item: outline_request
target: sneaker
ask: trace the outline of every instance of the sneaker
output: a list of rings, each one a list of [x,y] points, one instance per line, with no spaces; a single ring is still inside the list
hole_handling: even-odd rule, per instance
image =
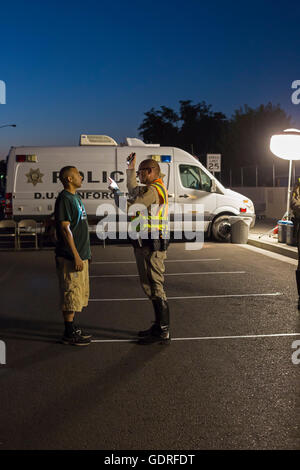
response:
[[[162,344],[169,344],[171,339],[169,330],[162,330],[158,331],[156,330],[146,336],[142,337],[138,342],[138,344],[144,345],[157,343]]]
[[[90,340],[88,339],[86,339],[79,335],[74,331],[71,336],[63,336],[62,341],[63,344],[77,346],[87,346],[90,344]]]
[[[92,337],[92,335],[82,330],[82,328],[78,325],[74,325],[74,332],[78,335],[85,339],[91,339]]]

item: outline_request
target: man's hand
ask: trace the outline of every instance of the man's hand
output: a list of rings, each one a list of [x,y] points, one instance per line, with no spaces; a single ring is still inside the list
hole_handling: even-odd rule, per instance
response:
[[[130,161],[128,165],[128,169],[135,169],[136,158],[136,154],[135,153],[131,153],[127,158],[127,162]]]
[[[84,265],[84,264],[81,258],[80,257],[80,256],[74,258],[74,263],[75,271],[83,271]]]

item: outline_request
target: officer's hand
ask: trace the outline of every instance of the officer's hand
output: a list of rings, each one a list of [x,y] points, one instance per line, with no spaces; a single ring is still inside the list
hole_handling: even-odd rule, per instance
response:
[[[134,153],[132,153],[128,156],[127,161],[128,165],[128,169],[135,169],[136,158],[136,154]]]

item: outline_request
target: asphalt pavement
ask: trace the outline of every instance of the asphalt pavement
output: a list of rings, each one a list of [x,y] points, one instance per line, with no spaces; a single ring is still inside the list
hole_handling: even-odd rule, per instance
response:
[[[93,246],[93,261],[90,267],[91,283],[90,305],[78,316],[80,325],[93,334],[93,341],[88,348],[76,348],[59,343],[64,328],[59,308],[53,250],[10,252],[1,253],[0,277],[1,293],[0,339],[6,343],[6,364],[0,366],[0,449],[101,449],[105,450],[248,449],[299,449],[299,366],[292,359],[294,341],[300,340],[300,329],[295,280],[295,260],[268,252],[252,246],[206,242],[201,250],[195,251],[186,250],[184,243],[171,244],[166,267],[166,287],[171,313],[172,344],[143,346],[136,343],[136,331],[149,327],[152,320],[152,307],[140,287],[131,247],[125,245]]]

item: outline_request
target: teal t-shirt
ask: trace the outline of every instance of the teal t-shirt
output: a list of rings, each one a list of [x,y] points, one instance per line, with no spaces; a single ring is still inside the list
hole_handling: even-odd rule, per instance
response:
[[[82,202],[81,197],[77,194],[73,194],[65,190],[59,193],[59,194],[55,204],[55,217],[57,237],[56,252],[56,256],[61,256],[65,258],[73,260],[73,254],[63,237],[60,226],[60,222],[65,221],[70,221],[70,230],[71,230],[76,248],[82,260],[91,259],[90,241],[86,211]]]

